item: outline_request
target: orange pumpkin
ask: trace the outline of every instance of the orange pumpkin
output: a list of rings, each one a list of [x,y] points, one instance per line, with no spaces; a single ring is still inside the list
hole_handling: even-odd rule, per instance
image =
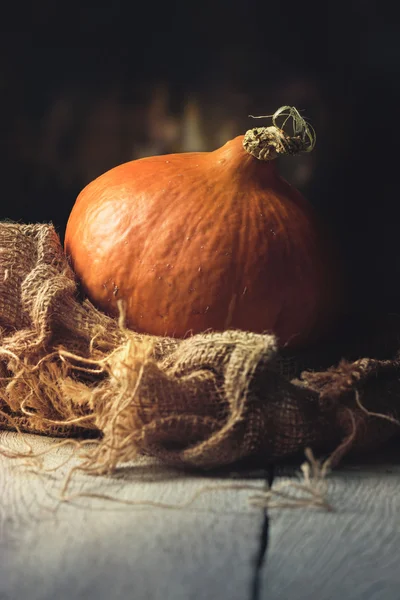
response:
[[[111,169],[86,186],[78,197],[68,221],[65,239],[65,250],[85,292],[95,305],[111,314],[118,314],[118,299],[124,302],[127,326],[139,332],[180,337],[208,330],[236,329],[276,333],[280,345],[303,346],[312,341],[330,325],[338,307],[334,266],[312,208],[301,194],[279,176],[274,159],[279,154],[292,154],[313,147],[312,131],[294,108],[284,107],[273,116],[274,126],[251,129],[245,136],[239,136],[212,152],[171,154],[134,160]],[[275,123],[279,114],[294,118],[294,135],[290,136]]]

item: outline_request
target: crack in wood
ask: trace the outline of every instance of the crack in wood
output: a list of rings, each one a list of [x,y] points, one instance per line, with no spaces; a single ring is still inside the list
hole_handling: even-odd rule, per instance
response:
[[[263,511],[263,518],[260,532],[258,548],[254,559],[253,574],[251,584],[250,600],[260,600],[261,596],[261,590],[262,576],[266,563],[268,551],[269,535],[269,520],[268,509],[264,508]],[[274,478],[274,467],[272,465],[266,469],[265,478],[265,486],[266,490],[270,489],[272,486]]]

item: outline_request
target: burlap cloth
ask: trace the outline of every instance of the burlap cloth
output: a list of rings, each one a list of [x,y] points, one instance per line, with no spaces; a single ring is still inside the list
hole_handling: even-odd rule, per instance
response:
[[[2,223],[0,227],[0,428],[65,437],[94,437],[99,439],[93,460],[99,471],[106,472],[142,453],[156,456],[169,463],[208,468],[230,464],[251,456],[266,463],[283,461],[311,447],[316,454],[333,453],[332,462],[336,464],[345,453],[359,451],[373,451],[399,432],[400,363],[397,357],[398,338],[391,323],[363,338],[347,329],[347,344],[339,337],[294,357],[278,353],[274,336],[235,331],[197,335],[181,340],[140,335],[124,328],[122,304],[120,320],[113,319],[100,312],[86,299],[82,299],[55,230],[51,225]],[[382,339],[390,341],[383,350]]]

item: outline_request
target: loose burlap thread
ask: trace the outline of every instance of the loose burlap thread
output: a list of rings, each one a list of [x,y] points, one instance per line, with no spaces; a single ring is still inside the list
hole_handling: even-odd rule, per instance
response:
[[[65,437],[96,437],[99,441],[92,453],[93,469],[107,473],[139,454],[155,456],[170,464],[207,468],[218,467],[251,457],[264,462],[279,462],[303,452],[308,446],[318,453],[332,453],[333,464],[349,451],[372,451],[399,432],[400,364],[396,354],[390,359],[363,356],[357,360],[342,360],[327,366],[318,370],[311,366],[325,361],[322,354],[312,360],[310,354],[287,358],[277,350],[277,341],[273,335],[239,331],[211,332],[178,340],[138,334],[125,328],[122,303],[120,319],[114,319],[97,310],[88,299],[80,298],[76,280],[62,249],[59,238],[52,225],[0,223],[0,428]]]

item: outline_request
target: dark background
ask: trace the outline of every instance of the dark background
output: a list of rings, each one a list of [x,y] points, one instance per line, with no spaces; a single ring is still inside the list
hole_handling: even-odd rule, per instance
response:
[[[317,145],[313,154],[281,161],[281,173],[307,196],[331,228],[340,245],[351,283],[353,304],[364,309],[396,311],[400,301],[398,240],[399,198],[397,181],[398,161],[396,122],[399,103],[400,34],[390,3],[356,0],[341,3],[317,2],[192,1],[165,3],[110,2],[99,5],[74,2],[45,1],[32,4],[13,4],[3,16],[0,46],[0,103],[2,122],[1,178],[2,182],[1,218],[25,221],[52,221],[62,237],[72,203],[83,186],[99,174],[121,162],[146,155],[189,150],[211,150],[255,124],[248,114],[269,114],[285,103],[303,109],[317,131]]]

